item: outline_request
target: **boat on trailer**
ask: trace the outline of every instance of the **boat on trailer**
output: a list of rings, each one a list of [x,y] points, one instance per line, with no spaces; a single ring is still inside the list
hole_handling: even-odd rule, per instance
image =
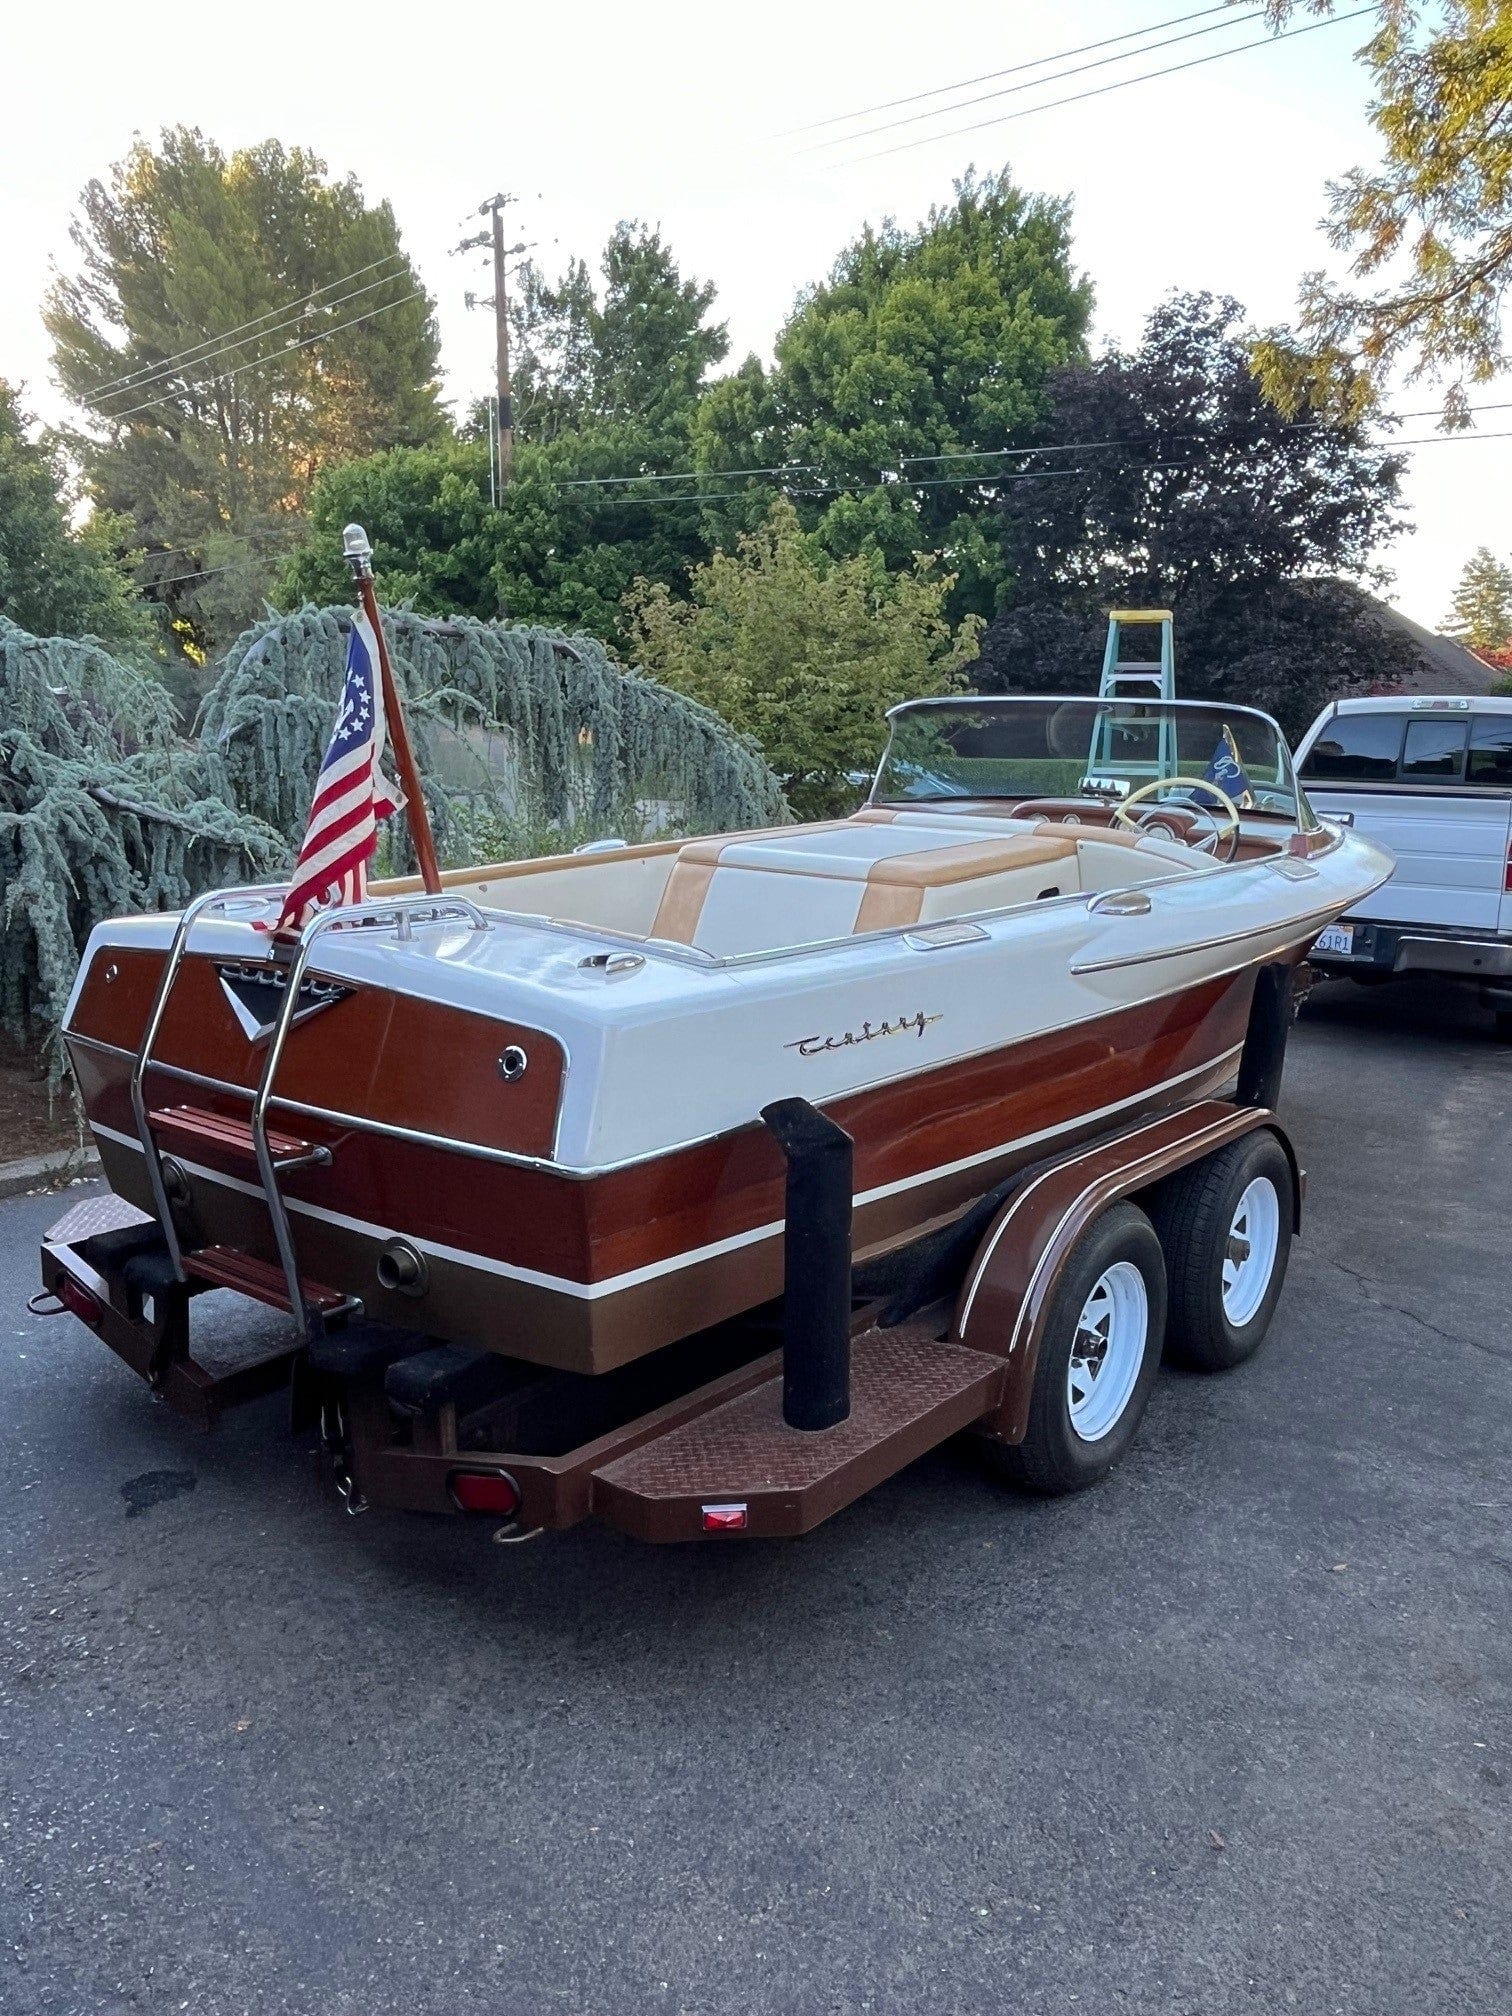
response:
[[[1044,1489],[1099,1475],[1133,1432],[1166,1327],[1190,1357],[1254,1348],[1275,1304],[1302,1184],[1273,1103],[1295,972],[1320,930],[1389,876],[1389,855],[1310,810],[1276,725],[1254,710],[1206,702],[959,697],[900,706],[867,802],[849,818],[451,870],[436,888],[379,883],[362,905],[319,911],[289,948],[272,936],[284,888],[216,891],[175,915],[118,919],[91,934],[63,1033],[113,1199],[83,1205],[43,1246],[44,1285],[167,1395],[198,1415],[289,1377],[303,1418],[323,1417],[349,1498],[505,1513],[525,1532],[599,1511],[648,1537],[801,1530],[943,1436],[977,1423]],[[191,1298],[225,1288],[289,1312],[293,1330],[277,1354],[218,1380],[192,1358]],[[1192,1185],[1219,1158],[1260,1172],[1240,1192],[1263,1237],[1231,1211],[1179,1297],[1171,1239],[1196,1239]],[[1070,1327],[1049,1459],[1034,1411],[1041,1340]],[[1109,1260],[1069,1318],[1053,1305],[1119,1211],[1131,1255]],[[1223,1297],[1261,1246],[1269,1256],[1256,1308],[1216,1343]],[[1122,1331],[1139,1338],[1133,1369],[1111,1370]]]

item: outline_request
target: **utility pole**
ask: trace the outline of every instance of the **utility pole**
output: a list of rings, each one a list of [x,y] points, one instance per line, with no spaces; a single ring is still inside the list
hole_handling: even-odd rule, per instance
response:
[[[512,422],[506,277],[506,252],[504,243],[503,210],[513,198],[500,192],[485,207],[491,212],[494,279],[494,304],[496,323],[496,352],[499,483],[501,490],[508,481],[512,468],[514,430]]]
[[[494,282],[493,296],[481,298],[469,292],[464,296],[467,307],[492,306],[496,322],[496,397],[495,401],[496,473],[495,504],[511,473],[514,441],[511,394],[507,286],[507,260],[532,248],[524,242],[506,247],[504,242],[503,211],[518,198],[501,191],[478,206],[478,215],[491,218],[491,229],[468,238],[452,249],[458,254],[492,247]]]

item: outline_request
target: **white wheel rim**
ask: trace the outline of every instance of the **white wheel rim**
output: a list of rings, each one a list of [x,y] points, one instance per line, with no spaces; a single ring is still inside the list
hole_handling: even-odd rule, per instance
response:
[[[1231,1325],[1241,1329],[1253,1319],[1262,1304],[1274,1272],[1280,1241],[1280,1205],[1276,1188],[1269,1178],[1257,1177],[1246,1187],[1239,1200],[1227,1236],[1222,1267],[1222,1293],[1225,1316]]]
[[[1102,1440],[1117,1425],[1134,1390],[1145,1355],[1149,1324],[1148,1295],[1143,1275],[1132,1262],[1121,1261],[1108,1268],[1095,1283],[1079,1314],[1067,1376],[1067,1394],[1071,1428],[1083,1442]]]

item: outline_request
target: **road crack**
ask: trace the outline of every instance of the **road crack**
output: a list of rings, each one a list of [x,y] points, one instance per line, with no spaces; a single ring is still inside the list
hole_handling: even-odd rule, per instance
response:
[[[1327,1255],[1314,1253],[1311,1257],[1356,1283],[1368,1304],[1379,1311],[1404,1317],[1437,1338],[1455,1345],[1467,1345],[1503,1363],[1512,1364],[1512,1353],[1472,1336],[1445,1330],[1406,1305],[1391,1301],[1377,1292],[1370,1277]]]

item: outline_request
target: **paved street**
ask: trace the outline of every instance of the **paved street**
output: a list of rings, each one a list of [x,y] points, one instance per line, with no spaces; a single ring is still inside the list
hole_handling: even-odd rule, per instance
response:
[[[1312,1177],[1308,1222],[1268,1348],[1227,1380],[1164,1374],[1130,1459],[1095,1493],[1051,1504],[1007,1496],[962,1448],[939,1452],[801,1543],[654,1551],[595,1526],[509,1550],[457,1522],[342,1513],[272,1400],[204,1438],[166,1414],[78,1324],[28,1319],[38,1235],[63,1207],[48,1197],[0,1205],[0,2007],[10,2016],[186,2011],[203,2016],[428,2016],[849,2011],[1493,2016],[1512,2007],[1512,1153],[1512,1055],[1473,1006],[1437,1011],[1430,994],[1323,989],[1296,1032],[1283,1104]]]

